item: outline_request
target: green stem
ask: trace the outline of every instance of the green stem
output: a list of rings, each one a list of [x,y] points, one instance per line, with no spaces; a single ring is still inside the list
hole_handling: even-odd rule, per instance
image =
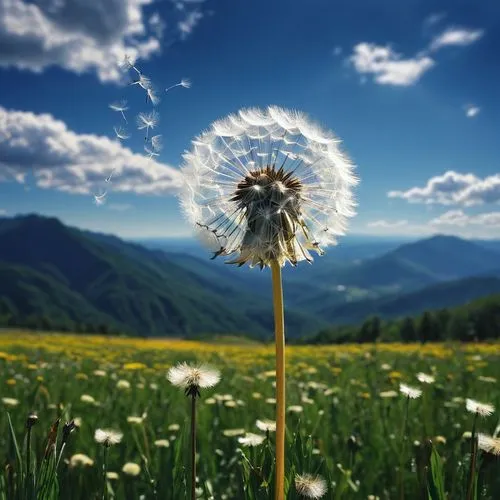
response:
[[[471,439],[471,450],[469,478],[466,500],[472,500],[473,496],[474,488],[475,470],[476,466],[477,448],[476,430],[477,416],[477,412],[474,416],[472,428]]]
[[[399,471],[399,499],[404,500],[404,461],[406,449],[407,433],[407,427],[409,408],[409,404],[410,398],[407,396],[405,408],[405,413],[402,427],[401,444],[400,458]]]
[[[191,407],[191,499],[195,500],[196,496],[196,394],[192,394]]]
[[[108,445],[104,444],[103,459],[103,475],[102,479],[103,483],[102,496],[102,500],[106,500],[107,498],[107,469],[108,449]]]

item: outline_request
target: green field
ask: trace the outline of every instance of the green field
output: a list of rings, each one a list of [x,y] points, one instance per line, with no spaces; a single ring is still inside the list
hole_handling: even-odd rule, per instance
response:
[[[170,385],[166,377],[167,369],[178,361],[207,361],[222,372],[221,382],[213,389],[202,391],[199,403],[198,438],[198,498],[209,499],[272,499],[273,477],[273,434],[260,431],[255,421],[274,418],[273,347],[256,344],[186,342],[178,340],[151,340],[62,335],[44,335],[13,331],[0,334],[0,378],[2,409],[0,419],[3,472],[0,482],[0,498],[35,498],[33,490],[39,489],[39,498],[92,499],[104,497],[124,499],[150,498],[185,499],[189,481],[188,436],[189,402],[181,390]],[[325,499],[402,498],[466,498],[471,440],[465,433],[472,430],[474,416],[465,410],[466,397],[500,407],[500,346],[496,344],[442,345],[374,344],[333,346],[290,346],[287,351],[287,464],[288,498],[298,498],[292,482],[296,473],[319,473],[329,483]],[[479,451],[477,498],[500,499],[500,460],[495,454]],[[45,453],[50,426],[61,417],[55,453],[59,459],[64,422],[75,419],[79,427],[68,438],[53,482],[47,479],[55,461],[52,447]],[[109,448],[107,463],[108,480],[102,483],[104,447],[94,441],[94,434],[97,428],[121,430],[123,441]],[[39,417],[32,430],[30,469],[35,476],[27,486],[26,419],[32,411]],[[477,420],[477,431],[491,435],[499,431],[499,412]],[[398,391],[400,382],[422,389],[422,397],[410,401]],[[265,437],[260,445],[249,448],[238,440],[249,432]],[[436,382],[424,385],[416,378],[420,371],[434,376]],[[126,463],[138,464],[140,472],[134,476],[123,471]],[[8,414],[17,440],[18,453],[9,427]],[[135,472],[136,467],[128,465],[124,471]],[[437,492],[441,479],[445,493]]]

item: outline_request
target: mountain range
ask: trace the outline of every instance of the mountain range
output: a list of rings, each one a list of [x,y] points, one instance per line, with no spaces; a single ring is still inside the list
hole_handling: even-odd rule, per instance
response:
[[[69,325],[109,326],[112,330],[149,336],[187,336],[205,333],[238,333],[264,337],[272,335],[273,324],[269,273],[229,266],[219,259],[210,262],[208,253],[190,243],[157,241],[127,242],[114,236],[95,233],[66,226],[56,219],[34,215],[0,218],[0,316],[44,318],[53,324],[55,318]],[[435,236],[414,242],[378,241],[341,244],[323,257],[317,258],[312,266],[305,264],[284,270],[287,329],[289,336],[301,336],[314,332],[328,324],[358,322],[373,314],[389,318],[418,313],[424,310],[459,305],[487,294],[500,292],[500,245],[493,242],[471,241],[449,236]]]

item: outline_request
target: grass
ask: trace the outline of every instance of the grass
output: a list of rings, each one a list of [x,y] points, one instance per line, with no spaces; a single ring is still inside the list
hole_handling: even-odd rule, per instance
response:
[[[230,344],[49,334],[45,335],[15,331],[0,334],[0,377],[1,397],[15,399],[18,404],[2,398],[0,417],[0,453],[4,471],[0,479],[0,498],[32,498],[45,480],[41,498],[70,498],[76,500],[100,498],[135,499],[139,497],[180,500],[189,496],[189,398],[166,381],[167,369],[178,361],[206,361],[220,369],[223,378],[215,389],[202,391],[197,414],[198,492],[200,499],[272,499],[274,484],[274,433],[265,434],[256,427],[256,419],[274,419],[274,346],[239,344],[233,339]],[[467,396],[500,407],[500,345],[422,345],[384,344],[379,345],[291,346],[287,348],[287,406],[286,481],[289,500],[298,498],[292,483],[296,473],[320,474],[328,481],[327,499],[391,498],[461,499],[466,497],[469,475],[471,441],[462,434],[471,430],[474,416],[464,411]],[[500,459],[479,451],[476,458],[475,498],[500,499]],[[104,447],[93,440],[96,428],[118,429],[124,434],[122,442],[109,448],[105,456],[108,478],[103,484]],[[421,398],[409,401],[400,393],[393,397],[401,381],[424,390]],[[477,420],[476,431],[493,434],[499,422],[499,413]],[[80,426],[68,437],[58,466],[63,424],[75,417]],[[237,441],[244,431],[264,435],[263,444],[248,448]],[[31,430],[30,474],[27,478],[27,416],[34,411],[39,418]],[[46,454],[49,429],[61,417],[56,444],[57,455]],[[415,377],[418,372],[434,373],[436,383],[423,386]],[[126,462],[140,465],[140,473],[135,477],[121,471]],[[146,415],[142,423],[129,423],[126,417]],[[85,466],[74,457],[84,453],[92,462]],[[408,404],[408,421],[403,423]]]

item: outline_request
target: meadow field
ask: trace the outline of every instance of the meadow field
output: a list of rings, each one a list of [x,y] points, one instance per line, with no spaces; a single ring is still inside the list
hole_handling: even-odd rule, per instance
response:
[[[165,376],[172,365],[181,361],[210,363],[222,373],[218,386],[201,392],[198,415],[198,474],[197,491],[201,499],[266,499],[272,497],[274,444],[272,422],[274,415],[274,346],[235,342],[207,343],[165,339],[157,340],[5,331],[0,334],[0,385],[1,389],[0,438],[1,463],[0,498],[57,498],[84,500],[99,498],[135,499],[140,498],[183,499],[188,497],[189,402],[181,390],[171,385]],[[337,346],[291,346],[287,348],[287,498],[300,499],[292,483],[296,474],[319,474],[327,481],[327,499],[466,499],[473,420],[477,431],[491,436],[499,432],[499,412],[477,418],[465,409],[467,397],[500,408],[500,346],[496,344],[358,344]],[[500,499],[500,457],[480,450],[477,458],[478,480],[474,498]],[[121,442],[107,448],[95,441],[96,429],[111,429],[124,433]],[[400,392],[400,383],[421,389],[421,396],[412,400]],[[28,471],[31,476],[29,488],[21,479]],[[35,414],[29,421],[31,446],[27,439],[27,418]],[[76,428],[70,433],[72,426],[64,424],[74,419]],[[106,481],[102,471],[106,460]],[[60,418],[59,428],[51,427]]]

